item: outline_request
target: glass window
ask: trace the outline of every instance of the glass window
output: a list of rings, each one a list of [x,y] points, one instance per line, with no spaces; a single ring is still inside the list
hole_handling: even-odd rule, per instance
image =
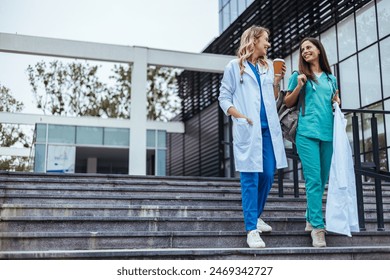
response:
[[[158,148],[166,148],[166,131],[162,130],[159,130],[157,131],[158,135]]]
[[[76,128],[76,144],[86,144],[99,145],[103,145],[103,128],[99,127],[85,127],[81,126]]]
[[[390,145],[390,115],[388,114],[385,115],[386,129],[386,146],[389,147]],[[389,111],[390,111],[390,100],[386,100],[385,102],[384,100],[384,110]]]
[[[297,50],[292,54],[292,70],[291,72],[295,70],[298,70],[299,60],[300,52],[301,51]]]
[[[356,14],[357,35],[358,41],[358,48],[359,50],[377,41],[376,17],[375,14],[375,3],[373,2],[360,9]]]
[[[287,70],[286,71],[285,78],[284,76],[283,83],[283,87],[281,88],[285,89],[287,88],[289,79],[291,75],[292,71],[291,60],[291,56],[287,56],[289,57],[284,58]]]
[[[350,109],[355,109],[360,108],[359,93],[358,80],[357,65],[357,61],[356,56],[354,56],[341,63],[339,67],[340,71],[340,86],[339,84],[341,100],[343,108]]]
[[[226,160],[224,161],[225,165],[224,165],[225,167],[224,174],[226,178],[230,178],[231,177],[231,173],[230,171],[231,169],[230,164],[230,160]]]
[[[338,29],[339,59],[342,60],[352,54],[356,52],[355,25],[353,15],[347,18],[338,24]]]
[[[367,105],[381,100],[382,95],[381,92],[379,64],[378,47],[376,43],[375,45],[359,53],[359,65],[360,77],[361,95],[362,107],[365,107]]]
[[[47,155],[46,172],[74,173],[75,169],[75,165],[76,147],[68,145],[48,145],[47,151]]]
[[[223,31],[222,26],[223,28],[223,20],[222,13],[223,15],[222,11],[219,11],[219,33],[221,34]]]
[[[156,147],[156,131],[154,130],[147,130],[147,147],[152,147],[152,148]]]
[[[124,146],[128,147],[130,142],[130,133],[129,129],[123,128],[104,128],[104,145],[120,146]]]
[[[350,114],[346,114],[347,124],[346,129],[347,135],[351,145],[352,151],[353,155],[354,154],[353,132],[352,120],[353,114],[349,113]],[[362,119],[361,114],[359,114],[357,115],[358,119],[358,124],[359,142],[359,147],[361,153],[363,150],[363,140]]]
[[[379,37],[382,38],[390,33],[390,1],[388,0],[377,0],[378,21],[379,31]]]
[[[223,9],[223,27],[222,29],[224,30],[229,26],[231,22],[230,21],[230,3],[228,3]]]
[[[35,147],[34,167],[34,172],[45,172],[45,168],[46,150],[46,145],[44,144],[36,144]]]
[[[161,176],[165,176],[166,174],[166,150],[159,150],[161,149],[157,150],[157,174],[155,175]]]
[[[226,143],[230,143],[230,126],[229,122],[224,124],[224,140]],[[228,144],[224,144],[224,151],[225,159],[231,158],[230,157],[230,148]]]
[[[335,27],[333,27],[321,34],[321,42],[325,48],[328,59],[329,64],[331,65],[337,63],[337,53],[336,34]]]
[[[231,9],[231,22],[233,22],[238,16],[238,7],[237,0],[232,0],[230,1]]]
[[[36,142],[41,142],[46,143],[46,136],[47,124],[36,124]]]
[[[390,161],[388,161],[388,169],[386,170],[390,170]],[[390,153],[390,149],[387,150],[389,156]]]
[[[384,121],[383,114],[376,114],[375,116],[377,119],[378,138],[379,150],[379,154],[380,166],[381,170],[387,170],[387,159],[386,148],[385,150],[386,144],[384,130]],[[369,162],[373,162],[373,153],[367,153],[373,151],[373,146],[371,128],[371,122],[372,114],[363,114],[364,140],[364,144],[365,160]],[[369,107],[368,109],[375,110],[382,110],[382,101]]]
[[[351,147],[352,151],[352,155],[354,153],[353,142],[353,135],[352,118],[352,114],[346,114],[346,116],[345,116],[347,120],[346,131]]]
[[[238,2],[238,11],[239,15],[246,9],[246,5],[245,1],[241,0],[236,1]]]
[[[48,142],[51,143],[61,143],[74,144],[75,142],[75,130],[76,132],[75,126],[55,125],[51,125],[50,123],[48,130]]]
[[[390,79],[384,77],[388,77],[388,76],[390,72],[390,37],[380,42],[381,62],[382,75],[383,89],[383,93],[385,98],[390,96]]]
[[[364,139],[365,143],[364,148],[364,152],[368,152],[372,151],[372,137],[371,128],[372,130],[371,122],[372,114],[363,114],[363,119]],[[377,123],[379,142],[379,148],[383,148],[384,146],[384,141],[380,141],[384,139],[384,126],[383,115],[381,114],[376,114],[375,116],[377,119]],[[367,109],[372,110],[383,110],[382,107],[382,102],[378,103],[368,107]]]
[[[221,0],[222,4],[222,6],[226,5],[230,0]]]
[[[156,175],[155,172],[155,157],[156,157],[155,153],[156,153],[155,149],[147,149],[146,160],[146,175]]]

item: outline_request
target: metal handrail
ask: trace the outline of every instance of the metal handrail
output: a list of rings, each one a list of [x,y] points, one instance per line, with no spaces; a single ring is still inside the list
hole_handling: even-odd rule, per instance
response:
[[[358,113],[375,114],[390,114],[390,111],[380,110],[376,110],[360,109],[341,109],[342,112],[348,113],[352,113],[356,114]]]

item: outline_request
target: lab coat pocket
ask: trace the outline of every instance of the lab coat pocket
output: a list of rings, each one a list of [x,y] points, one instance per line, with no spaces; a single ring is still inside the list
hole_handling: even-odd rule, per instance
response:
[[[270,85],[268,84],[273,84],[273,82],[274,82],[272,78],[268,76],[266,76],[264,80],[264,84]]]
[[[273,81],[274,83],[273,79],[267,76],[267,78],[266,76],[262,85],[262,89],[263,89],[262,91],[263,95],[266,93],[271,96],[273,96],[274,92],[273,94]]]
[[[235,144],[245,146],[243,145],[247,145],[250,143],[251,133],[251,126],[247,121],[245,118],[237,118],[233,123],[233,139],[235,143]]]

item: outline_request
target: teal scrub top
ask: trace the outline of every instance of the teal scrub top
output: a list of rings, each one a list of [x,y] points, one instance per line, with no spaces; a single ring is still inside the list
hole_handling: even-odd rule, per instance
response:
[[[333,116],[332,99],[335,92],[338,89],[336,77],[334,75],[323,72],[320,77],[317,77],[317,81],[307,81],[304,87],[306,92],[305,103],[305,115],[302,117],[302,107],[300,110],[298,122],[297,133],[303,136],[316,139],[323,141],[333,141]],[[297,78],[299,73],[294,72],[289,80],[288,91],[293,91],[296,87],[298,83]]]

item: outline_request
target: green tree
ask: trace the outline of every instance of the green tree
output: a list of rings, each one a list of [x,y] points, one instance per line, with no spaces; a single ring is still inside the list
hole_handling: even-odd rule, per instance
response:
[[[177,78],[178,70],[165,67],[161,67],[149,66],[147,74],[148,83],[147,94],[147,118],[151,120],[156,120],[167,121],[175,116],[180,112],[181,104],[180,98],[178,97]]]
[[[75,116],[107,116],[107,112],[110,112],[110,104],[105,101],[109,99],[111,93],[106,84],[100,81],[97,75],[98,66],[90,66],[89,64],[73,63],[66,64],[59,61],[52,61],[47,65],[44,61],[37,63],[33,68],[30,64],[27,69],[29,81],[37,103],[37,107],[42,110],[44,114],[54,115]]]
[[[98,74],[99,66],[91,66],[87,63],[83,64],[78,62],[66,63],[58,61],[54,61],[47,64],[42,61],[33,66],[29,65],[27,69],[30,84],[38,106],[45,114],[73,116],[94,116],[116,118],[129,118],[131,107],[131,77],[132,69],[131,65],[114,65],[109,81],[103,82]],[[153,120],[167,120],[177,114],[180,108],[180,101],[177,94],[176,75],[179,70],[160,67],[148,67],[147,118]]]
[[[31,141],[19,125],[10,124],[6,124],[0,123],[0,146],[3,147],[22,146],[29,149]],[[14,113],[21,112],[23,108],[23,103],[16,100],[11,94],[10,89],[0,84],[0,112],[5,112]],[[17,171],[29,171],[30,169],[28,165],[28,158],[23,158],[11,156],[2,156],[0,159],[0,170]]]

